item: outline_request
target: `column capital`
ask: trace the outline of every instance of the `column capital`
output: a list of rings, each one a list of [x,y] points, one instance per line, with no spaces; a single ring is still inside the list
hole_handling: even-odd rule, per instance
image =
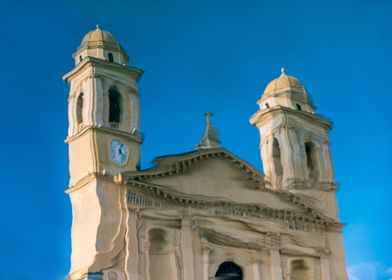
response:
[[[280,249],[281,243],[281,238],[279,233],[271,232],[267,232],[266,235],[265,240],[265,244],[269,249],[277,251]]]

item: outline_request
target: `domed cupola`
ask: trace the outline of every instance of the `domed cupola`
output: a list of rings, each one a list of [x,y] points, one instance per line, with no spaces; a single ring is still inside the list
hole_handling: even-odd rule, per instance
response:
[[[73,56],[75,60],[76,65],[81,62],[84,58],[89,57],[93,57],[105,60],[110,62],[117,63],[124,65],[128,64],[129,57],[125,51],[111,33],[100,29],[98,25],[97,25],[95,30],[89,32],[84,36],[80,45],[76,51]]]
[[[314,112],[315,108],[312,103],[305,88],[302,84],[297,78],[288,75],[287,76],[283,67],[281,70],[281,75],[277,78],[271,81],[266,87],[258,103],[261,110],[267,110],[271,108],[279,106],[286,107],[301,111]]]

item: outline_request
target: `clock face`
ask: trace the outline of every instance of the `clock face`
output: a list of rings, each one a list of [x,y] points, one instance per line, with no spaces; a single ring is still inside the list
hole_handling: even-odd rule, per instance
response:
[[[119,140],[115,139],[111,141],[110,147],[111,155],[111,159],[115,164],[119,165],[123,165],[126,163],[128,156],[128,150],[124,143]]]

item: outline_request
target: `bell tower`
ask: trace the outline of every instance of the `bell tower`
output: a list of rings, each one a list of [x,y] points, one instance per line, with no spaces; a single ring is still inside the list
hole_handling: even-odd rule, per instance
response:
[[[104,173],[114,175],[121,171],[137,169],[140,161],[140,145],[142,141],[140,129],[139,96],[137,86],[137,81],[142,74],[142,70],[127,66],[129,58],[125,51],[117,41],[109,32],[103,31],[97,26],[95,30],[88,33],[83,39],[74,56],[76,67],[62,78],[70,83],[69,103],[68,110],[69,125],[67,142],[69,146],[71,185],[75,183],[89,173]]]
[[[66,142],[69,146],[69,156],[70,186],[68,192],[71,200],[73,213],[71,271],[68,279],[95,279],[93,275],[106,267],[113,267],[114,258],[119,258],[116,248],[117,244],[123,242],[122,236],[123,232],[121,226],[125,211],[122,199],[124,190],[114,182],[115,176],[121,172],[128,171],[135,171],[139,168],[140,160],[140,146],[142,142],[142,135],[140,129],[139,96],[137,82],[144,71],[128,66],[129,57],[116,39],[109,32],[101,30],[97,25],[96,29],[86,34],[73,56],[76,66],[62,78],[70,84],[70,89],[68,101],[68,116],[69,122],[68,135]]]
[[[331,159],[329,133],[332,123],[322,116],[315,113],[315,108],[310,99],[308,93],[299,80],[286,74],[283,68],[280,76],[269,83],[265,89],[258,103],[260,110],[251,117],[250,122],[258,128],[261,136],[261,155],[265,177],[266,185],[275,190],[304,194],[312,198],[308,201],[329,216],[337,218],[337,210],[335,192],[336,186],[334,180],[333,164]]]

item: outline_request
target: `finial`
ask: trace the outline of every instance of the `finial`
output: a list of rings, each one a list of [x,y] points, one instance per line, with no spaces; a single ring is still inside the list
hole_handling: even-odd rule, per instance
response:
[[[211,125],[211,116],[214,115],[212,112],[206,112],[205,114],[207,122],[206,130],[205,131],[202,139],[200,143],[195,146],[195,149],[198,150],[203,149],[220,148],[220,141],[218,135],[217,129]]]
[[[99,25],[97,23],[96,25],[96,29],[99,29]]]
[[[207,126],[211,126],[211,116],[215,115],[211,112],[206,112],[205,114],[207,118]]]
[[[285,75],[285,68],[283,66],[281,69],[281,75]]]

